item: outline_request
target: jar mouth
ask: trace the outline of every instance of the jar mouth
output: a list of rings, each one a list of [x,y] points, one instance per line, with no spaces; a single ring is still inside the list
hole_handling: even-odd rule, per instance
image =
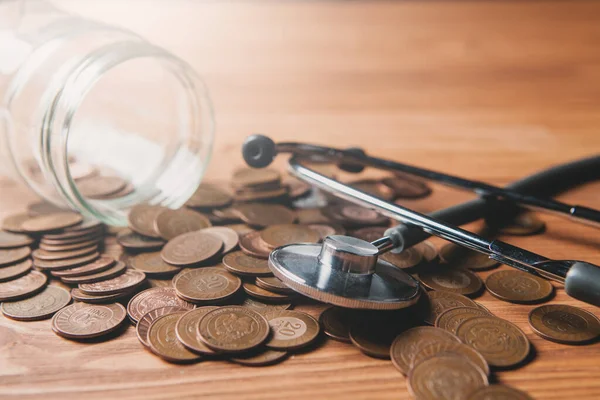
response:
[[[48,108],[43,119],[40,144],[41,161],[49,172],[51,182],[67,203],[88,217],[96,218],[110,225],[125,226],[128,209],[137,204],[145,203],[174,208],[181,207],[197,188],[209,163],[213,145],[214,123],[212,108],[205,85],[190,66],[160,48],[138,41],[126,41],[105,46],[90,54],[53,82],[55,97],[50,99]],[[132,190],[117,196],[92,196],[82,189],[82,182],[73,172],[73,156],[79,161],[98,166],[99,171],[123,178]],[[95,184],[88,181],[88,186]]]

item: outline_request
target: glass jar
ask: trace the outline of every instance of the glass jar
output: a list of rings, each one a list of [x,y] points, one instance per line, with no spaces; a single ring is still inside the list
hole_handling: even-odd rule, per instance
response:
[[[127,209],[139,203],[147,203],[173,208],[181,207],[198,187],[210,157],[214,134],[214,123],[211,105],[204,83],[188,64],[166,51],[153,45],[131,32],[69,15],[40,0],[14,1],[0,1],[0,163],[0,173],[22,181],[44,199],[62,207],[68,207],[112,225],[125,225]]]

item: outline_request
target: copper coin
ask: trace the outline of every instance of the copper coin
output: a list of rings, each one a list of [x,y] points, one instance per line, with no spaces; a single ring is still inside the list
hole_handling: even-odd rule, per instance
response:
[[[123,292],[138,286],[145,281],[146,276],[143,272],[133,269],[127,269],[125,272],[113,278],[97,282],[79,284],[79,289],[84,293],[90,295],[108,295]]]
[[[223,190],[212,185],[204,184],[203,183],[186,203],[186,207],[199,208],[218,208],[227,206],[232,202],[232,198],[230,194]]]
[[[418,251],[415,247],[412,247],[399,252],[395,250],[391,250],[385,253],[380,256],[381,259],[390,263],[399,268],[406,269],[412,268],[418,265],[422,261],[423,257],[422,253]]]
[[[462,295],[456,293],[441,291],[432,291],[422,295],[419,303],[418,304],[419,311],[424,321],[432,326],[440,314],[449,309],[452,308],[464,306],[469,307],[477,307],[474,301]]]
[[[443,342],[435,342],[421,349],[416,355],[413,360],[413,364],[411,365],[411,369],[428,358],[436,357],[442,355],[449,355],[463,357],[479,367],[488,377],[490,373],[490,369],[484,357],[473,348],[462,343],[456,342],[445,341]]]
[[[367,355],[375,358],[390,359],[390,351],[393,341],[401,331],[401,327],[387,321],[366,321],[356,320],[350,325],[349,337],[352,343],[362,352]]]
[[[100,272],[104,271],[112,267],[115,263],[115,259],[109,256],[103,255],[94,261],[88,264],[82,266],[69,269],[62,270],[56,271],[51,271],[51,274],[56,277],[62,278],[63,277],[74,277],[94,274]]]
[[[223,254],[227,253],[234,249],[238,245],[239,241],[239,237],[236,231],[230,228],[219,226],[217,227],[211,227],[203,229],[202,232],[214,235],[221,239],[224,244],[224,247],[222,251]]]
[[[175,328],[177,322],[184,312],[177,312],[164,315],[154,320],[151,324],[148,331],[148,341],[151,351],[155,354],[169,362],[189,362],[198,360],[202,357],[190,351],[177,339]]]
[[[264,303],[252,298],[246,298],[242,304],[242,306],[250,308],[258,312],[263,315],[268,315],[279,310],[286,310],[291,308],[292,304],[288,303],[268,304]]]
[[[534,400],[526,393],[511,387],[503,385],[497,384],[486,386],[473,392],[468,396],[467,400]]]
[[[414,359],[421,350],[432,344],[440,342],[460,342],[457,337],[446,331],[438,328],[430,327],[416,327],[407,330],[401,333],[396,337],[391,346],[390,353],[392,362],[397,369],[405,375],[407,375],[411,367],[414,363]]]
[[[230,207],[226,208],[216,209],[212,210],[212,215],[221,219],[222,220],[241,222],[241,220],[237,212],[234,208]]]
[[[71,295],[74,300],[86,303],[95,304],[100,304],[113,303],[125,298],[131,295],[135,292],[135,289],[130,290],[106,295],[90,295],[83,292],[77,288],[73,288],[71,291]]]
[[[234,200],[237,202],[252,202],[283,198],[288,195],[288,187],[279,187],[272,190],[260,190],[262,191],[249,190],[237,191],[234,196]]]
[[[105,226],[103,223],[95,219],[88,219],[84,218],[80,224],[73,226],[65,228],[61,233],[51,233],[43,235],[45,236],[51,236],[63,234],[68,233],[77,233],[81,234],[88,233],[94,231],[104,230]]]
[[[466,268],[473,271],[481,271],[496,268],[499,264],[499,262],[491,258],[486,254],[469,250],[463,247],[450,243],[441,248],[440,253],[440,257],[449,264],[453,268]]]
[[[10,265],[18,262],[23,260],[28,257],[31,253],[31,249],[28,247],[19,247],[21,248],[8,249],[4,249],[0,250],[0,266]]]
[[[17,320],[28,321],[45,319],[50,317],[56,312],[69,304],[71,300],[69,292],[61,288],[54,286],[48,286],[38,294],[23,300],[12,302],[2,302],[2,313],[7,317]]]
[[[125,319],[126,315],[125,307],[118,303],[102,305],[95,305],[83,303],[74,303],[62,309],[55,314],[52,320],[52,328],[54,332],[63,337],[70,339],[87,339],[102,336],[110,333],[118,329]]]
[[[159,238],[162,236],[157,232],[155,222],[160,214],[166,211],[164,207],[148,205],[137,205],[131,209],[128,215],[128,225],[131,230],[141,235],[154,238]]]
[[[39,201],[41,202],[32,203],[27,205],[27,209],[31,219],[31,216],[36,216],[56,213],[61,212],[66,210],[53,204],[45,201]]]
[[[272,365],[276,363],[280,362],[284,360],[288,357],[289,353],[285,351],[272,350],[268,349],[260,352],[242,356],[238,355],[229,359],[231,361],[241,365],[250,366],[263,366]]]
[[[13,233],[2,231],[0,231],[0,249],[7,249],[11,248],[27,246],[31,245],[35,241],[32,237],[22,234]]]
[[[268,265],[267,260],[250,256],[241,251],[238,251],[227,254],[223,259],[223,266],[229,271],[236,274],[246,276],[270,276],[272,273]]]
[[[250,296],[257,298],[257,299],[269,302],[285,302],[289,301],[293,298],[289,295],[277,293],[266,290],[259,287],[254,284],[246,282],[243,286],[244,291]]]
[[[242,236],[248,233],[256,231],[254,229],[245,224],[229,224],[231,225],[226,225],[224,226],[235,231],[238,235],[238,239]]]
[[[248,225],[256,227],[266,227],[271,225],[286,224],[290,224],[294,222],[296,218],[295,212],[283,206],[275,204],[266,205],[266,204],[253,203],[251,204],[243,204],[236,207],[241,219]]]
[[[158,214],[154,221],[154,231],[158,233],[159,236],[166,240],[169,240],[182,234],[195,231],[209,227],[212,225],[207,217],[197,212],[183,208],[184,209],[170,210],[171,209],[164,210]]]
[[[139,340],[145,347],[149,347],[148,338],[148,331],[152,322],[162,316],[178,312],[185,312],[188,310],[182,307],[174,306],[167,306],[152,310],[142,316],[139,321],[136,325],[136,334]]]
[[[488,379],[486,374],[476,365],[462,357],[447,355],[437,357],[428,359],[417,365],[410,372],[408,379],[408,384],[409,392],[416,398],[420,400],[445,400],[464,399],[473,392],[488,385]]]
[[[267,339],[270,332],[270,328],[268,322],[261,314],[246,307],[236,306],[225,306],[209,312],[201,318],[198,327],[198,332],[201,340],[209,347],[215,351],[229,353],[238,353],[247,351],[257,347],[264,343]]]
[[[82,249],[100,245],[103,241],[103,237],[97,237],[88,241],[78,243],[61,245],[51,245],[40,242],[39,249],[45,252],[68,252],[80,250]]]
[[[84,243],[94,242],[96,243],[101,242],[104,238],[103,232],[98,231],[91,234],[73,238],[65,239],[49,239],[42,237],[40,244],[40,248],[46,248],[46,250],[61,250],[59,251],[74,249],[80,247],[85,247]]]
[[[198,325],[200,320],[204,315],[213,310],[219,308],[214,306],[206,306],[204,307],[199,307],[189,311],[182,315],[177,322],[175,329],[177,337],[182,344],[190,350],[202,354],[213,355],[216,353],[208,347],[200,340],[198,332]]]
[[[320,239],[320,235],[312,229],[306,226],[291,224],[286,224],[282,225],[272,225],[261,231],[260,235],[262,240],[272,249],[289,244],[298,243],[317,243]]]
[[[500,227],[500,233],[508,235],[521,236],[535,235],[535,234],[543,232],[545,229],[545,223],[537,218],[534,214],[530,213],[523,213],[514,218],[508,225]]]
[[[12,265],[0,268],[0,282],[12,280],[27,273],[31,270],[32,262],[29,258],[25,260]]]
[[[374,210],[354,205],[347,205],[341,207],[339,211],[342,217],[348,219],[350,223],[361,225],[377,225],[386,224],[388,221],[387,217],[380,214]]]
[[[341,226],[337,226],[325,224],[309,224],[307,226],[319,234],[320,240],[324,240],[327,236],[338,235],[345,235],[345,230]]]
[[[589,342],[597,338],[600,334],[600,320],[593,314],[585,310],[575,307],[567,305],[550,304],[534,308],[529,314],[529,322],[534,332],[543,338],[555,342],[567,344],[577,344]]]
[[[175,274],[181,270],[179,267],[173,266],[165,262],[162,258],[160,252],[151,252],[147,253],[142,253],[128,257],[127,262],[128,265],[135,269],[143,272],[149,276],[162,276]]]
[[[219,267],[204,267],[206,268],[187,270],[176,276],[173,281],[173,285],[179,297],[191,302],[204,303],[213,303],[222,301],[234,295],[241,287],[242,281],[236,276]]]
[[[338,307],[330,307],[322,312],[319,318],[320,325],[321,325],[325,334],[335,340],[350,343],[350,332],[351,320],[349,311],[346,309]]]
[[[157,287],[142,291],[132,298],[127,305],[127,311],[131,320],[136,322],[145,314],[155,309],[168,306],[175,306],[187,309],[193,309],[194,305],[179,298],[176,293],[175,289],[168,287]]]
[[[37,249],[32,252],[32,257],[37,260],[48,261],[53,261],[74,258],[83,256],[88,255],[92,253],[97,252],[99,246],[95,245],[84,247],[84,248],[75,250],[67,251],[50,251],[41,249]]]
[[[18,214],[11,215],[5,218],[2,222],[2,229],[7,231],[17,233],[21,233],[25,231],[22,228],[22,223],[32,218],[28,213],[20,213]]]
[[[522,362],[528,355],[530,351],[530,345],[529,341],[523,332],[515,325],[505,320],[491,316],[483,316],[469,319],[460,324],[457,330],[457,335],[462,342],[474,348],[483,355],[486,360],[491,366],[498,367],[509,367],[514,366]]]
[[[427,287],[434,290],[439,290],[456,293],[468,296],[476,294],[480,292],[483,286],[483,283],[479,277],[470,271],[462,269],[448,268],[436,268],[436,269],[424,272],[418,273],[418,279]]]
[[[219,238],[213,235],[199,231],[182,234],[178,236],[167,243],[162,250],[161,255],[164,261],[170,264],[178,266],[192,266],[203,262],[210,259],[221,252],[223,248],[223,241]]]
[[[82,222],[83,218],[80,214],[69,212],[60,212],[58,213],[48,214],[32,218],[22,223],[21,227],[25,232],[37,233],[53,231],[76,225]]]
[[[317,337],[320,331],[319,322],[313,317],[305,313],[297,311],[284,310],[269,315],[268,321],[272,334],[266,344],[267,347],[278,350],[292,350],[304,347],[310,345]]]
[[[122,274],[126,271],[126,267],[125,263],[119,261],[107,269],[102,271],[87,275],[65,277],[61,277],[61,281],[68,284],[83,284],[99,282],[105,280],[111,279],[118,276]]]
[[[34,264],[36,268],[43,270],[57,270],[70,268],[78,266],[89,263],[95,260],[99,257],[99,252],[95,252],[90,254],[78,257],[66,259],[47,261],[38,259],[34,259]]]
[[[395,192],[395,197],[404,198],[422,198],[427,196],[431,194],[432,190],[423,182],[417,180],[404,178],[400,177],[395,177],[391,178],[386,178],[382,180],[383,184],[391,188]]]
[[[331,219],[324,214],[321,209],[317,208],[309,208],[305,209],[296,209],[296,213],[298,221],[301,224],[307,225],[316,224],[322,224],[329,225],[334,223]],[[339,227],[344,231],[336,234],[345,234],[345,228],[338,224],[334,224],[339,226]]]
[[[487,290],[494,296],[502,300],[510,302],[526,304],[540,302],[546,300],[553,294],[554,288],[550,282],[542,278],[537,277],[531,274],[516,270],[501,270],[493,273],[487,277],[486,282]]]
[[[243,168],[245,169],[240,169],[234,172],[231,182],[234,187],[247,187],[256,186],[275,183],[279,182],[281,177],[278,171],[271,169],[261,169]]]
[[[32,271],[27,274],[13,280],[4,282],[0,282],[0,301],[10,301],[30,296],[41,290],[47,284],[47,277],[43,273],[36,271]]]
[[[259,287],[272,292],[284,294],[293,294],[296,292],[288,286],[282,281],[278,278],[274,277],[257,277],[255,283]]]
[[[427,262],[432,262],[438,258],[438,252],[436,246],[431,242],[426,240],[414,246],[413,247],[422,254],[423,260]]]
[[[455,308],[451,308],[441,313],[437,318],[435,322],[435,326],[450,332],[456,334],[459,325],[471,318],[482,316],[492,316],[489,312],[479,308],[469,307],[457,307]]]
[[[355,237],[368,242],[372,242],[383,237],[385,232],[389,228],[377,226],[379,227],[366,227],[355,230],[351,232],[351,236]]]
[[[127,229],[117,234],[117,240],[120,245],[128,249],[135,250],[152,250],[159,249],[163,247],[165,243],[162,239],[158,239],[145,236],[138,234]]]
[[[362,181],[349,182],[350,186],[377,197],[388,201],[393,200],[396,196],[394,191],[390,187],[385,185],[378,181],[374,180],[360,180]]]
[[[90,240],[103,235],[105,233],[105,229],[101,226],[97,227],[94,227],[80,231],[72,231],[68,230],[68,228],[56,234],[51,234],[47,233],[42,236],[42,242],[59,243],[59,244],[66,243],[77,243]]]
[[[254,231],[244,235],[240,237],[240,241],[239,244],[242,251],[243,252],[251,256],[261,258],[268,259],[271,249],[267,245],[262,239],[259,231]]]
[[[80,179],[77,183],[77,188],[82,196],[90,198],[101,198],[118,192],[127,186],[127,181],[117,176],[92,176],[84,179]]]

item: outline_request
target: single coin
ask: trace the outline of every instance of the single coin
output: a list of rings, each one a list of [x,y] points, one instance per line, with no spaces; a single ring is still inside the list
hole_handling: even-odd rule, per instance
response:
[[[157,287],[142,291],[132,298],[127,305],[127,312],[131,320],[137,322],[145,314],[155,309],[170,306],[180,307],[188,310],[194,308],[194,305],[179,298],[176,293],[175,289],[170,287]]]
[[[450,267],[455,268],[465,268],[474,271],[482,271],[496,268],[501,263],[491,258],[486,254],[472,251],[460,246],[451,243],[442,247],[440,253],[440,257],[445,261],[450,264]]]
[[[441,290],[460,294],[468,296],[476,294],[480,292],[483,286],[483,283],[479,277],[470,271],[462,269],[446,268],[437,268],[429,271],[422,272],[418,274],[418,279],[427,287],[434,290]]]
[[[175,329],[177,337],[182,344],[190,350],[199,353],[209,355],[213,355],[216,353],[208,347],[200,340],[198,332],[198,325],[200,320],[204,315],[213,310],[219,308],[214,306],[205,306],[196,308],[185,313],[177,321]]]
[[[152,238],[135,233],[130,230],[126,229],[118,233],[116,238],[118,243],[122,246],[128,249],[135,250],[153,250],[162,248],[166,242],[161,239]]]
[[[127,181],[117,176],[92,176],[84,179],[80,179],[77,183],[78,190],[84,197],[93,198],[101,198],[115,193],[120,191],[127,186]]]
[[[462,295],[456,293],[441,291],[431,291],[422,295],[418,305],[418,309],[424,321],[432,326],[438,317],[446,310],[457,307],[471,307],[476,308],[477,306],[474,301]]]
[[[0,301],[11,301],[30,296],[41,290],[47,284],[47,277],[43,273],[36,271],[30,271],[29,273],[10,281],[0,282]]]
[[[439,342],[459,342],[459,339],[454,335],[444,330],[433,327],[414,327],[403,332],[398,335],[393,342],[390,349],[390,354],[393,365],[401,372],[406,376],[414,363],[414,359],[420,351],[426,347]]]
[[[128,182],[127,185],[117,192],[105,195],[94,197],[97,199],[115,199],[124,197],[132,193],[136,190],[136,188],[132,183]]]
[[[260,236],[263,241],[272,249],[289,244],[300,243],[317,243],[320,239],[320,235],[312,229],[306,226],[291,224],[287,224],[283,225],[272,225],[261,231]]]
[[[190,351],[177,339],[175,327],[177,322],[184,312],[177,312],[164,315],[154,320],[151,324],[148,331],[148,341],[151,351],[155,354],[169,362],[189,362],[198,360],[202,357]]]
[[[387,217],[380,214],[374,210],[354,205],[348,205],[340,207],[339,211],[342,217],[350,220],[349,222],[361,225],[378,225],[387,223]]]
[[[0,231],[0,249],[6,249],[18,247],[28,246],[35,242],[33,238],[27,235],[15,233],[12,233],[4,231]]]
[[[133,288],[145,281],[146,276],[143,272],[133,269],[126,269],[126,271],[114,278],[92,283],[87,283],[79,284],[79,289],[84,293],[90,295],[107,295],[124,292]]]
[[[250,350],[259,346],[267,340],[270,332],[270,328],[266,319],[259,313],[247,307],[235,306],[225,306],[209,312],[201,318],[198,327],[200,338],[206,345],[216,351],[230,353],[238,353]]]
[[[402,198],[421,198],[426,197],[431,194],[432,190],[427,184],[421,181],[401,175],[403,176],[392,177],[383,179],[382,183],[394,190],[395,197]]]
[[[222,301],[234,295],[240,289],[242,282],[240,278],[219,267],[206,267],[204,268],[187,270],[176,276],[173,281],[173,285],[179,297],[191,302],[206,303],[213,303]]]
[[[269,315],[268,321],[272,334],[266,345],[267,347],[278,350],[293,350],[307,346],[313,342],[317,337],[320,331],[319,322],[313,317],[305,313],[297,311],[283,310],[275,314]]]
[[[281,177],[278,171],[271,169],[263,168],[261,169],[245,168],[244,169],[240,169],[234,172],[231,182],[234,187],[247,187],[265,185],[280,182]]]
[[[399,252],[395,250],[391,250],[385,253],[380,256],[381,259],[390,263],[399,268],[406,269],[412,268],[418,265],[422,261],[423,257],[422,253],[414,247],[412,247]]]
[[[543,338],[548,340],[566,344],[577,344],[589,342],[597,338],[600,334],[600,320],[593,314],[583,309],[567,305],[552,304],[536,307],[529,314],[529,322],[534,332]]]
[[[242,235],[239,244],[242,251],[243,252],[251,256],[261,258],[268,259],[271,249],[267,245],[262,239],[259,231],[255,231]]]
[[[272,292],[284,294],[293,294],[296,292],[288,286],[282,281],[278,278],[274,277],[257,277],[255,283],[259,287]]]
[[[500,233],[508,235],[521,236],[535,235],[535,234],[543,232],[545,229],[545,223],[539,219],[532,213],[522,213],[512,220],[508,225],[500,227]]]
[[[234,249],[238,245],[239,241],[239,236],[235,230],[221,226],[216,227],[211,227],[203,229],[202,232],[214,235],[218,237],[224,243],[224,247],[222,251],[223,254],[227,253]]]
[[[489,377],[490,369],[484,357],[473,348],[462,343],[458,342],[442,341],[444,342],[435,342],[423,348],[415,355],[411,369],[428,358],[436,357],[442,355],[448,355],[464,357],[476,365]]]
[[[27,273],[31,270],[32,262],[29,258],[25,260],[12,265],[0,268],[0,282],[10,281]]]
[[[19,247],[21,248],[8,249],[4,249],[0,250],[0,266],[10,265],[21,261],[28,257],[31,253],[31,249],[28,247]]]
[[[288,357],[289,353],[285,351],[272,350],[268,349],[260,352],[258,354],[252,353],[248,356],[241,356],[237,355],[229,359],[231,361],[235,363],[247,366],[264,366],[271,365],[275,364],[284,360]]]
[[[307,226],[319,234],[321,241],[325,239],[326,237],[334,235],[345,235],[345,230],[341,226],[337,226],[325,224],[309,224]]]
[[[143,315],[137,323],[136,326],[136,332],[138,339],[145,347],[149,347],[148,338],[148,331],[153,321],[162,316],[178,312],[185,312],[189,310],[181,307],[175,306],[167,306],[165,307],[157,308]]]
[[[529,341],[523,332],[515,325],[505,320],[491,316],[484,316],[468,319],[460,324],[457,330],[457,335],[462,342],[476,349],[485,358],[489,365],[496,367],[509,367],[514,366],[522,362],[528,355],[530,351],[530,345]]]
[[[181,209],[173,210],[167,209],[160,212],[154,221],[154,231],[158,233],[159,236],[166,240],[170,240],[182,234],[199,230],[209,227],[212,225],[209,219],[205,216],[195,211],[183,208]]]
[[[435,326],[448,331],[453,334],[456,334],[459,325],[468,319],[480,316],[491,316],[490,312],[479,308],[469,307],[457,307],[455,308],[451,308],[441,313],[437,318],[435,322]]]
[[[269,276],[273,274],[269,267],[267,260],[261,258],[257,258],[246,254],[241,251],[236,251],[226,255],[222,261],[225,268],[232,273],[244,276]]]
[[[244,291],[250,296],[257,298],[257,299],[269,302],[286,302],[290,301],[293,297],[289,295],[272,292],[268,290],[263,289],[259,287],[254,284],[246,282],[243,286]]]
[[[99,252],[95,252],[90,254],[78,257],[66,259],[47,261],[38,259],[34,259],[34,266],[41,270],[58,270],[70,268],[78,266],[89,263],[95,260],[99,257]]]
[[[534,400],[526,393],[511,387],[499,384],[495,384],[483,387],[471,393],[471,395],[466,399],[471,400]]]
[[[65,251],[51,251],[45,250],[40,248],[35,250],[31,254],[33,258],[37,260],[48,261],[53,261],[74,258],[83,256],[88,255],[92,253],[97,252],[99,246],[93,245],[81,249]]]
[[[221,252],[223,248],[223,241],[219,238],[213,235],[199,231],[182,234],[178,236],[167,243],[162,250],[161,255],[164,261],[170,264],[178,266],[192,266],[203,262],[210,259]]]
[[[540,302],[548,299],[554,293],[554,288],[550,282],[542,278],[537,277],[531,274],[516,270],[501,270],[493,273],[487,277],[486,282],[487,290],[495,297],[505,301],[526,304]]]
[[[85,179],[93,176],[97,176],[99,173],[98,169],[93,166],[94,165],[89,164],[79,161],[69,162],[68,170],[70,175],[73,180]]]
[[[350,186],[377,197],[383,199],[387,201],[393,200],[396,196],[394,191],[390,187],[383,184],[379,181],[375,180],[360,180],[362,181],[349,182]]]
[[[330,307],[322,312],[319,318],[320,325],[321,325],[325,334],[335,340],[350,343],[350,338],[349,333],[352,320],[348,310],[340,307]]]
[[[186,203],[187,207],[204,209],[209,208],[220,208],[229,205],[232,201],[231,195],[225,191],[212,185],[204,184],[203,183]]]
[[[69,304],[71,300],[69,292],[61,288],[54,286],[48,286],[39,293],[27,299],[13,302],[2,302],[2,313],[7,317],[17,320],[28,321],[45,319],[50,317],[56,312]]]
[[[290,224],[294,222],[296,218],[295,212],[283,206],[275,204],[268,204],[250,203],[236,206],[238,213],[243,221],[250,226],[263,228],[268,226],[282,224]]]
[[[137,205],[131,209],[128,215],[128,224],[130,229],[144,236],[155,238],[159,238],[162,236],[157,232],[155,222],[160,214],[168,210],[163,207],[148,205]]]
[[[58,213],[48,214],[32,218],[22,223],[21,227],[25,232],[37,233],[53,231],[79,224],[82,222],[83,218],[80,214],[69,212],[60,212]]]
[[[266,304],[252,298],[246,298],[242,304],[243,307],[247,307],[252,309],[262,314],[263,316],[268,315],[278,310],[286,310],[291,308],[293,304],[289,303]]]
[[[102,336],[110,333],[118,329],[125,319],[126,315],[125,309],[121,304],[117,303],[101,305],[97,305],[82,303],[74,303],[58,311],[54,316],[52,320],[52,328],[54,332],[63,337],[70,339],[87,339]]]
[[[28,213],[20,213],[18,214],[14,214],[7,217],[2,221],[2,229],[9,232],[20,233],[25,232],[22,228],[22,223],[32,218]]]
[[[74,300],[86,303],[95,304],[100,304],[113,303],[121,300],[131,295],[135,292],[135,288],[127,291],[119,292],[113,294],[103,295],[90,295],[83,292],[77,288],[73,288],[71,291],[71,296]]]
[[[436,246],[430,241],[426,240],[414,246],[413,247],[422,254],[423,260],[429,263],[435,261],[439,255]]]
[[[102,271],[87,275],[65,277],[61,277],[61,281],[68,284],[86,284],[98,282],[114,278],[126,272],[126,266],[124,262],[119,261],[107,269]]]
[[[408,379],[408,384],[409,392],[416,398],[420,400],[447,400],[464,399],[477,389],[488,386],[488,379],[486,374],[476,365],[462,357],[444,355],[437,357],[428,359],[415,366],[410,372]]]
[[[378,226],[373,227],[366,227],[355,230],[351,232],[351,236],[355,237],[368,242],[372,242],[383,237],[385,232],[389,228]]]
[[[51,274],[56,277],[62,278],[63,277],[75,277],[79,276],[90,275],[104,271],[112,267],[116,262],[114,258],[110,256],[103,255],[94,261],[88,264],[82,266],[69,269],[55,271],[51,271]]]
[[[390,352],[391,346],[394,340],[404,327],[399,326],[388,320],[382,321],[365,321],[360,319],[353,321],[350,327],[349,336],[352,343],[362,352],[367,355],[375,358],[390,359]]]
[[[127,264],[135,269],[143,272],[149,276],[162,276],[175,274],[181,270],[179,267],[173,266],[165,262],[162,258],[160,252],[149,252],[147,253],[141,253],[127,258]]]

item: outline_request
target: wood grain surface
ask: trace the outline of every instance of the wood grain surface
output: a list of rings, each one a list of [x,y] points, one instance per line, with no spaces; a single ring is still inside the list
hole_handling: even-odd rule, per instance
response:
[[[246,135],[258,131],[280,140],[298,140],[340,146],[359,145],[376,155],[502,185],[547,166],[600,152],[600,2],[418,2],[306,1],[267,2],[121,1],[70,1],[55,2],[68,10],[132,29],[190,62],[203,75],[211,91],[217,118],[217,138],[208,178],[224,181],[241,162],[240,143]],[[131,326],[114,339],[102,342],[81,343],[65,340],[52,333],[49,321],[19,322],[0,317],[0,397],[24,399],[165,399],[409,399],[405,378],[388,362],[367,357],[351,345],[322,339],[312,351],[296,354],[280,365],[256,369],[213,360],[187,366],[171,365],[151,355],[141,347]],[[547,342],[534,334],[526,321],[531,306],[505,303],[486,293],[477,299],[495,314],[512,321],[524,330],[535,349],[535,359],[520,369],[496,373],[497,381],[525,390],[537,399],[600,399],[600,344],[569,346]],[[506,237],[509,242],[553,258],[580,259],[600,264],[600,242],[598,230],[540,213],[548,228],[543,235],[522,238]],[[432,197],[402,203],[419,211],[429,212],[473,197],[467,194],[436,186]],[[0,217],[22,210],[34,197],[22,186],[1,180]],[[600,183],[584,186],[559,197],[564,200],[600,209]],[[598,309],[568,298],[560,287],[552,302],[579,306],[600,315]],[[300,306],[316,317],[322,306]]]

